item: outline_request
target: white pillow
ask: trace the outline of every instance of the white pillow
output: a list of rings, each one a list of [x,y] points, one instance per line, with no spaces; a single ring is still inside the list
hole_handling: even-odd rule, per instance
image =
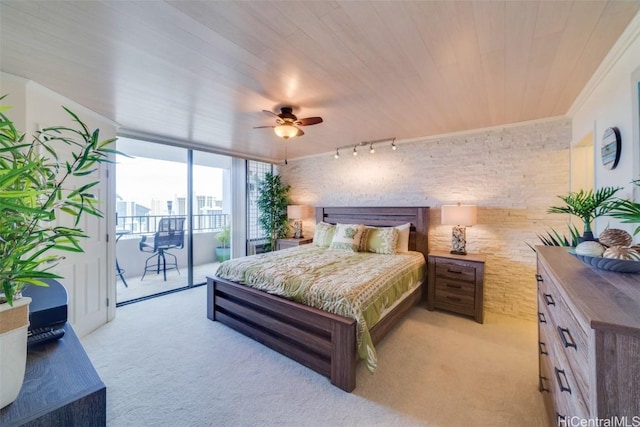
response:
[[[365,227],[360,224],[343,224],[337,223],[330,247],[332,249],[336,249],[345,250],[353,252],[358,252],[361,242]]]
[[[410,229],[411,223],[407,223],[395,227],[398,231],[398,239],[396,249],[396,253],[405,253],[409,251],[409,241]]]

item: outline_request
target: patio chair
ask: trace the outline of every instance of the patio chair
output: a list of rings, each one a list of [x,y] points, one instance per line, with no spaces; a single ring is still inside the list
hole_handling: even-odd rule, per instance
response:
[[[155,270],[158,275],[162,269],[165,282],[166,280],[166,270],[176,269],[180,275],[176,256],[167,251],[171,249],[182,249],[184,246],[184,229],[185,217],[166,217],[160,219],[157,231],[153,237],[153,241],[147,242],[147,236],[143,235],[138,248],[143,252],[153,253],[145,262],[145,268],[141,280],[143,280],[147,272]],[[167,262],[166,256],[173,258],[173,261]]]

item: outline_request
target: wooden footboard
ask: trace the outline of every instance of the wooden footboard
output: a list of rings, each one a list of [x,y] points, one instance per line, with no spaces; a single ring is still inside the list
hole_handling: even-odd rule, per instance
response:
[[[348,392],[352,391],[356,384],[356,367],[358,359],[356,345],[356,324],[355,320],[329,313],[284,299],[217,277],[208,277],[207,282],[207,318],[218,321],[271,348],[329,378],[334,385]],[[422,286],[419,286],[370,330],[373,343],[379,342],[390,330],[422,297]]]
[[[356,321],[299,304],[219,278],[208,278],[207,289],[207,315],[209,319],[219,321],[258,341],[300,363],[329,378],[334,385],[350,393],[355,387],[355,374],[356,356],[355,351]]]

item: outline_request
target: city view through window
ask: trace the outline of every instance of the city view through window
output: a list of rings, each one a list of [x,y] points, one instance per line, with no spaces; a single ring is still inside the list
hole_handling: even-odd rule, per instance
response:
[[[118,305],[204,283],[207,275],[213,275],[220,259],[221,244],[218,238],[221,232],[231,226],[230,213],[231,202],[230,181],[231,157],[192,151],[192,165],[188,161],[189,150],[182,148],[126,138],[118,138],[118,150],[128,155],[116,157],[116,264]],[[189,194],[188,179],[190,166],[192,179],[191,195]],[[193,202],[190,216],[188,207],[189,199]],[[191,244],[193,248],[191,259],[188,255]]]

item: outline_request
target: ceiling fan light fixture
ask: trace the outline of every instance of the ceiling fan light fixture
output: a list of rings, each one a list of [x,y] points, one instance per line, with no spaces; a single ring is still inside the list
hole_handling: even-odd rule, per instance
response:
[[[287,123],[282,124],[274,127],[274,133],[279,137],[286,139],[297,136],[299,131],[296,127],[291,124]]]

